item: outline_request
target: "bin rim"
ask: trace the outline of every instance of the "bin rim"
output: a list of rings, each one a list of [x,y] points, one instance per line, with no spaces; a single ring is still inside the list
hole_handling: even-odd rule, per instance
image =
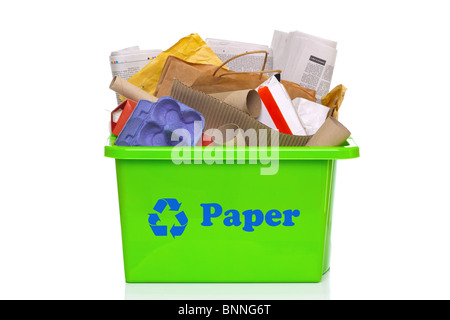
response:
[[[271,150],[278,149],[279,156],[279,160],[322,160],[353,159],[359,157],[359,147],[350,136],[342,146],[332,147],[321,147],[291,146],[269,147],[266,148],[269,154]],[[153,160],[171,160],[173,151],[175,147],[159,147],[137,146],[118,146],[114,145],[117,136],[111,135],[107,141],[104,152],[105,157],[120,159]],[[258,159],[265,158],[258,152],[262,147],[241,147],[227,148],[223,147],[224,153],[234,151],[234,159],[254,159],[256,154]],[[205,158],[205,152],[209,154],[208,150],[211,150],[211,147],[203,147],[198,146],[194,147],[180,147],[186,152],[190,152],[193,160],[200,157]]]

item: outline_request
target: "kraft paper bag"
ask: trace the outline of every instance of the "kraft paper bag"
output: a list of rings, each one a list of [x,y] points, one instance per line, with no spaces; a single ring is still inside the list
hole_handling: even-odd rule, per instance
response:
[[[189,86],[193,84],[197,78],[204,74],[212,74],[217,68],[217,66],[211,64],[195,63],[188,62],[174,56],[169,56],[166,61],[160,76],[155,92],[155,97],[169,96],[173,81],[176,77],[180,81]],[[216,73],[221,74],[226,73],[226,69],[222,67]]]
[[[176,78],[183,83],[193,88],[208,94],[234,91],[255,89],[270,77],[264,74],[266,72],[270,73],[275,70],[266,70],[251,72],[236,72],[227,69],[225,65],[218,66],[204,63],[189,62],[171,55],[167,58],[155,90],[155,96],[159,97],[169,95],[173,80]],[[305,88],[293,82],[281,80],[292,100],[299,97],[316,102],[316,94],[315,90]],[[251,54],[261,51],[253,51],[245,54]],[[237,58],[243,55],[236,55]]]
[[[255,89],[270,78],[266,75],[261,76],[256,74],[233,73],[232,71],[225,71],[221,75],[215,76],[207,74],[203,74],[194,81],[191,86],[192,88],[209,94],[221,92]],[[316,94],[315,90],[304,88],[297,84],[289,81],[281,80],[281,81],[292,100],[299,97],[315,102],[317,100],[315,96]]]

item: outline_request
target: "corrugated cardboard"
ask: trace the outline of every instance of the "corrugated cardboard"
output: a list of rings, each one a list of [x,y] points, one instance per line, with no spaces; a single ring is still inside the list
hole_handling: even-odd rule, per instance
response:
[[[202,113],[205,119],[205,130],[218,128],[229,123],[234,123],[246,133],[249,141],[246,145],[255,146],[261,130],[266,130],[267,136],[267,141],[259,141],[258,145],[272,145],[271,140],[271,134],[274,130],[256,120],[244,112],[228,104],[202,92],[191,88],[176,79],[174,79],[170,95],[173,98]],[[304,146],[312,136],[298,136],[285,134],[277,132],[279,137],[279,146]],[[252,130],[248,129],[253,129],[254,135],[250,134]]]

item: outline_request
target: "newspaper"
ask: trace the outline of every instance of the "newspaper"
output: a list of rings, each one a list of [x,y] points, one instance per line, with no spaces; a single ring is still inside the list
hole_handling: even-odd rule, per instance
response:
[[[141,50],[138,46],[134,46],[120,50],[111,52],[110,59],[111,70],[113,77],[118,76],[123,79],[127,80],[162,52],[162,50]],[[121,102],[119,96],[120,95],[116,93],[117,102],[120,104]]]
[[[271,45],[274,57],[274,68],[282,70],[282,79],[297,83],[303,87],[316,90],[316,98],[319,100],[329,92],[337,54],[337,43],[333,41],[296,31],[287,33],[281,31],[275,30]]]
[[[265,70],[273,70],[273,55],[272,50],[269,46],[242,42],[207,38],[205,41],[208,45],[219,58],[223,62],[227,61],[235,56],[246,52],[255,51],[260,51],[262,50],[268,52],[268,56],[265,68]],[[251,54],[243,56],[229,62],[226,66],[231,70],[238,72],[244,72],[261,71],[264,63],[265,53],[258,53],[256,54]]]

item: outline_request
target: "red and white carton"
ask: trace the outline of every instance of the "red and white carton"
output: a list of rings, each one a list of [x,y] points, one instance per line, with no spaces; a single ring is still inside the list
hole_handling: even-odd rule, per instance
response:
[[[118,136],[122,130],[137,104],[136,102],[128,99],[124,101],[117,107],[111,112],[111,130],[112,134]]]
[[[289,95],[283,85],[279,82],[275,76],[272,76],[257,88],[259,94],[262,102],[262,106],[261,113],[257,120],[266,125],[283,133],[294,135],[306,136],[307,134],[301,122],[293,105]]]

